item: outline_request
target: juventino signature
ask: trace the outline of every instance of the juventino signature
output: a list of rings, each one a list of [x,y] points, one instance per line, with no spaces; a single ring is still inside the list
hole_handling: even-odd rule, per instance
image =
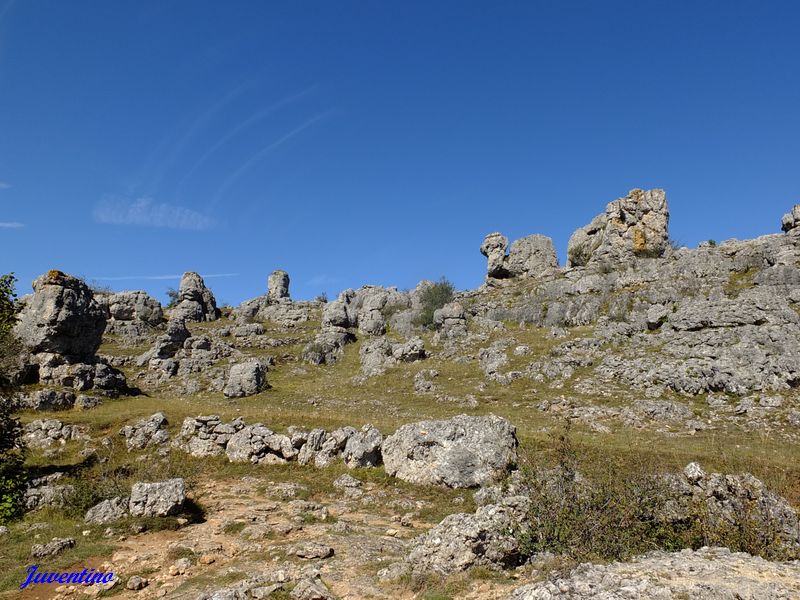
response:
[[[74,572],[70,573],[66,572],[39,572],[39,566],[33,565],[26,569],[27,577],[25,582],[20,585],[20,589],[24,589],[31,584],[65,584],[69,583],[89,585],[109,583],[114,577],[113,571],[105,573],[91,569],[85,569],[81,572]]]

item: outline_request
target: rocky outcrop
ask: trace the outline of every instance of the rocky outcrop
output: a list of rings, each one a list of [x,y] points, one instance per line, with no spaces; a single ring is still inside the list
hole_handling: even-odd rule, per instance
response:
[[[508,239],[500,233],[495,232],[487,235],[480,247],[480,251],[488,259],[487,274],[488,279],[499,279],[524,276],[537,277],[551,273],[558,268],[558,259],[551,239],[545,236],[537,234],[528,236],[514,241],[508,254],[506,254]]]
[[[668,247],[668,228],[669,216],[665,191],[658,189],[649,190],[633,189],[625,196],[608,204],[604,213],[594,218],[590,224],[574,232],[568,243],[568,267],[576,267],[604,263],[612,266],[626,263],[638,257],[661,257]]]
[[[268,278],[268,287],[267,294],[245,301],[232,312],[232,318],[240,322],[249,323],[256,321],[268,321],[276,323],[284,327],[293,327],[300,323],[308,321],[311,311],[319,306],[320,302],[293,302],[290,297],[289,290],[290,279],[288,273],[282,270],[275,270]]]
[[[387,368],[403,362],[413,362],[424,359],[426,355],[423,341],[419,336],[405,342],[392,344],[384,337],[377,337],[366,340],[362,345],[359,352],[362,379],[382,375]]]
[[[244,362],[232,365],[223,392],[224,396],[230,398],[240,398],[254,395],[259,393],[268,387],[266,379],[266,367],[261,361],[255,360],[249,360]]]
[[[290,298],[289,289],[290,279],[288,273],[282,270],[276,270],[271,273],[268,279],[268,285],[267,300],[271,303],[281,302],[281,300]]]
[[[255,464],[275,464],[295,460],[302,465],[313,464],[318,467],[324,467],[341,457],[349,468],[372,467],[381,465],[381,446],[383,439],[381,432],[371,425],[366,425],[359,431],[352,427],[343,427],[330,432],[320,428],[309,431],[294,427],[289,428],[287,434],[277,434],[261,423],[246,425],[243,420],[237,419],[227,424],[222,422],[218,416],[201,416],[196,418],[186,417],[179,434],[172,445],[196,457],[226,455],[231,462],[249,462]]]
[[[129,502],[129,512],[132,516],[149,517],[164,517],[178,514],[184,506],[186,500],[184,479],[176,478],[160,482],[148,483],[137,483],[133,485]]]
[[[117,497],[111,499],[105,500],[90,508],[85,515],[84,520],[86,524],[107,524],[126,517],[129,513],[129,498]]]
[[[105,330],[105,335],[118,335],[124,342],[133,344],[138,343],[150,336],[156,328],[164,322],[163,310],[160,303],[143,291],[128,291],[101,296],[97,299],[106,311],[107,322]]]
[[[414,540],[405,562],[408,570],[415,574],[436,574],[445,576],[479,566],[497,570],[513,568],[525,560],[519,544],[519,529],[528,501],[522,497],[513,497],[499,504],[491,504],[481,507],[474,513],[458,513],[449,515],[426,533]]]
[[[800,523],[797,512],[781,497],[769,491],[761,481],[749,473],[738,475],[707,473],[696,463],[690,463],[681,474],[670,478],[672,497],[666,516],[672,521],[689,521],[695,517],[698,504],[706,507],[704,518],[713,531],[737,531],[747,528],[773,536],[776,544],[790,553],[800,554]]]
[[[51,541],[45,544],[36,544],[31,547],[31,557],[37,559],[51,558],[63,552],[68,549],[75,547],[76,543],[74,538],[53,538]]]
[[[781,229],[785,232],[794,235],[800,234],[800,204],[796,204],[789,213],[785,214],[782,218]]]
[[[277,434],[260,423],[244,426],[232,435],[225,446],[225,452],[230,462],[249,462],[255,464],[275,464],[284,463],[296,457],[298,452],[287,435]]]
[[[92,359],[100,345],[106,321],[103,308],[95,301],[93,293],[82,280],[53,269],[33,282],[33,295],[26,298],[17,323],[14,329],[15,334],[32,354],[47,353],[71,357],[75,359]]]
[[[443,308],[435,310],[433,316],[434,324],[439,330],[440,335],[445,338],[454,338],[461,337],[467,334],[467,324],[466,313],[462,304],[455,302],[447,303]]]
[[[171,319],[182,319],[186,321],[213,321],[219,318],[220,314],[214,295],[206,286],[201,276],[194,272],[186,272],[181,278],[177,305],[171,310]]]
[[[447,420],[419,422],[402,426],[384,441],[382,449],[383,459],[387,473],[412,483],[442,485],[454,488],[465,488],[481,486],[505,476],[516,463],[518,445],[515,428],[505,419],[495,416],[474,416],[460,415]]]
[[[148,447],[160,446],[169,442],[169,434],[167,429],[168,423],[166,416],[162,413],[158,412],[145,419],[140,420],[132,425],[127,425],[118,432],[126,439],[126,444],[128,451],[144,449]]]
[[[710,600],[756,600],[800,597],[800,564],[771,562],[743,553],[734,553],[724,548],[701,548],[697,550],[683,550],[677,553],[653,552],[628,562],[617,562],[607,565],[584,563],[574,569],[568,576],[526,585],[514,591],[507,600],[588,600],[626,598],[637,600],[663,599]]]
[[[24,440],[29,447],[42,448],[48,448],[55,444],[64,444],[69,441],[89,439],[87,435],[88,428],[84,426],[65,424],[58,420],[54,419],[49,419],[45,420],[35,420],[25,425],[24,430]]]
[[[74,492],[74,487],[71,485],[58,483],[63,477],[62,471],[49,475],[33,479],[28,482],[23,498],[23,505],[26,511],[36,510],[42,508],[62,508],[66,505],[69,498]]]
[[[383,436],[379,430],[370,424],[363,426],[361,430],[351,435],[347,440],[344,448],[342,452],[345,464],[350,468],[362,468],[379,466],[382,462],[381,448],[383,441]]]

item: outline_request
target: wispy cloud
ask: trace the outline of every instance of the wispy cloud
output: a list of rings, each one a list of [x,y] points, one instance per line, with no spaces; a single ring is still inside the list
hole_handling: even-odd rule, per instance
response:
[[[171,274],[167,275],[135,275],[113,276],[96,276],[88,277],[87,280],[98,281],[117,281],[150,280],[179,280],[182,276],[182,274]],[[235,277],[241,275],[238,273],[217,273],[215,274],[200,274],[203,279],[230,277]]]
[[[7,229],[18,229],[24,227],[24,224],[19,222],[0,222],[0,228]]]
[[[312,86],[300,92],[286,97],[260,110],[235,126],[204,152],[188,171],[184,175],[179,182],[177,188],[178,197],[181,197],[182,190],[185,183],[199,168],[204,163],[215,153],[240,133],[249,129],[279,109],[290,104],[307,95],[314,90],[316,86]]]
[[[126,225],[191,230],[201,231],[211,228],[216,222],[208,216],[188,208],[168,204],[156,203],[150,198],[141,198],[134,201],[120,200],[106,200],[97,205],[92,213],[96,222],[105,224]]]
[[[12,188],[11,184],[8,183],[4,181],[0,181],[0,190]]]
[[[331,114],[331,110],[315,116],[289,132],[280,138],[264,146],[243,163],[223,182],[211,202],[209,208],[214,207],[218,202],[224,198],[227,193],[241,176],[249,169],[262,160],[271,152],[290,140],[303,131]]]

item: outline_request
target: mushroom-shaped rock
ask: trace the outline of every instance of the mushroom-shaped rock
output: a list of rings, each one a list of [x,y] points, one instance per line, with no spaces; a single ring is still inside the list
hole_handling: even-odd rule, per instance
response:
[[[795,235],[800,235],[800,204],[796,204],[789,213],[785,214],[782,219],[782,231]]]
[[[506,254],[505,254],[508,243],[508,239],[498,231],[487,235],[480,247],[480,252],[488,258],[487,276],[493,278],[502,278],[508,276],[505,263]]]

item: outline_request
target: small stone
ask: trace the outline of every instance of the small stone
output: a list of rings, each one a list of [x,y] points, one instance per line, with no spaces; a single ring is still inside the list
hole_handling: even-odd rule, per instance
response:
[[[149,581],[146,579],[136,575],[129,577],[125,587],[129,590],[137,591],[143,589],[149,585]]]
[[[215,563],[216,561],[215,557],[214,557],[210,555],[202,555],[198,560],[199,563],[205,565],[209,565]]]

